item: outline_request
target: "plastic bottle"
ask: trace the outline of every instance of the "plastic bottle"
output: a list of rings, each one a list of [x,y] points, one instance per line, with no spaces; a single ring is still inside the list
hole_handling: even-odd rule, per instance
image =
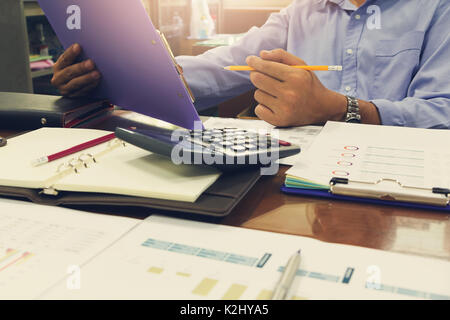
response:
[[[191,35],[191,38],[200,39],[206,39],[210,38],[214,35],[215,29],[215,25],[210,13],[208,5],[207,0],[191,0],[191,7],[192,11],[190,31]]]
[[[38,33],[39,39],[39,52],[40,56],[47,56],[49,55],[49,51],[48,46],[46,43],[46,39],[45,38],[43,24],[37,24],[36,28]]]
[[[182,18],[177,11],[176,13],[175,11],[173,18],[173,25],[176,30],[175,35],[181,37],[184,33],[184,22]]]

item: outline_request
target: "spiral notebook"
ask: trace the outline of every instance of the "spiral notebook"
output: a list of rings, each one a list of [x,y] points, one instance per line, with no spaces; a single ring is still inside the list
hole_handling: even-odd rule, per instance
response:
[[[117,139],[111,141],[37,167],[31,166],[31,161],[42,156],[48,155],[105,135],[110,133],[102,130],[84,129],[43,128],[9,140],[7,146],[0,149],[0,186],[32,189],[47,197],[57,197],[63,192],[99,193],[188,202],[192,203],[196,201],[204,191],[214,184],[221,174],[215,168],[188,166],[178,166],[173,164],[170,159],[154,154],[131,145],[125,144]]]

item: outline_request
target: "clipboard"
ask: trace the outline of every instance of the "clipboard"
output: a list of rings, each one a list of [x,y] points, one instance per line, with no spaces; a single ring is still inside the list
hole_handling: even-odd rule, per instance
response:
[[[196,102],[195,101],[195,98],[192,91],[189,86],[183,74],[183,70],[181,66],[181,65],[178,64],[169,44],[165,36],[160,30],[156,29],[156,31],[159,35],[163,44],[165,47],[167,52],[171,58],[172,62],[176,69],[183,84],[185,88],[188,93],[192,103]]]
[[[391,179],[381,179],[377,181],[371,182],[350,180],[346,178],[332,178],[330,181],[330,190],[320,189],[305,189],[282,186],[281,191],[288,194],[317,197],[333,200],[341,200],[369,204],[393,206],[411,209],[432,210],[446,212],[450,212],[450,190],[445,188],[421,188],[402,185],[399,181]]]
[[[189,129],[195,129],[195,123],[201,123],[198,113],[193,103],[193,92],[188,88],[183,76],[181,67],[177,64],[164,37],[156,29],[140,0],[115,1],[107,0],[37,0],[40,6],[44,12],[59,40],[65,49],[69,48],[73,43],[77,43],[83,48],[80,60],[92,59],[95,63],[98,70],[103,76],[92,96],[106,98],[114,105],[149,116]]]

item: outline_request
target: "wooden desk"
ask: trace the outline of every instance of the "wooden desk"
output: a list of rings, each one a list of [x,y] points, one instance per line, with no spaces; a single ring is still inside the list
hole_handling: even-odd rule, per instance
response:
[[[280,187],[284,181],[284,173],[289,168],[283,166],[276,177],[263,177],[231,214],[220,222],[224,224],[254,229],[305,236],[329,242],[340,243],[411,254],[450,260],[450,215],[428,211],[403,209],[389,206],[367,205],[341,201],[332,201],[314,198],[288,195],[280,192]]]
[[[284,174],[288,167],[281,167],[277,176],[264,176],[228,217],[215,222],[228,225],[310,237],[329,242],[347,244],[443,259],[450,260],[450,214],[445,214],[429,211],[405,209],[387,206],[365,205],[340,201],[330,201],[320,199],[287,195],[280,192],[280,187],[284,180]],[[13,133],[0,130],[0,136],[7,136]],[[199,217],[198,220],[207,220]]]

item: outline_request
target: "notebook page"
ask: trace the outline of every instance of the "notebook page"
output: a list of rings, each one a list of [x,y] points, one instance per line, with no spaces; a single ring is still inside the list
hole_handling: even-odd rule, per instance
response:
[[[78,153],[51,162],[37,167],[32,167],[31,162],[38,158],[56,153],[74,146],[108,134],[109,132],[100,130],[86,129],[46,128],[42,128],[8,140],[7,146],[0,148],[0,185],[13,187],[36,188],[41,188],[46,187],[46,181],[55,175],[59,166],[84,152],[93,152],[102,146],[94,147]]]
[[[195,202],[200,195],[220,177],[219,171],[213,168],[184,165],[178,166],[173,164],[170,158],[155,154],[126,143],[125,147],[121,146],[107,153],[100,157],[96,157],[98,163],[91,163],[87,169],[81,169],[78,174],[69,175],[59,180],[54,184],[54,188],[58,190],[108,193],[162,199],[180,201]]]
[[[308,151],[307,157],[288,170],[286,174],[326,186],[332,177],[340,177],[358,181],[374,182],[383,178],[395,179],[407,186],[430,188],[437,187],[450,188],[450,153],[449,149],[450,131],[446,130],[436,130],[382,126],[377,126],[328,122]]]

